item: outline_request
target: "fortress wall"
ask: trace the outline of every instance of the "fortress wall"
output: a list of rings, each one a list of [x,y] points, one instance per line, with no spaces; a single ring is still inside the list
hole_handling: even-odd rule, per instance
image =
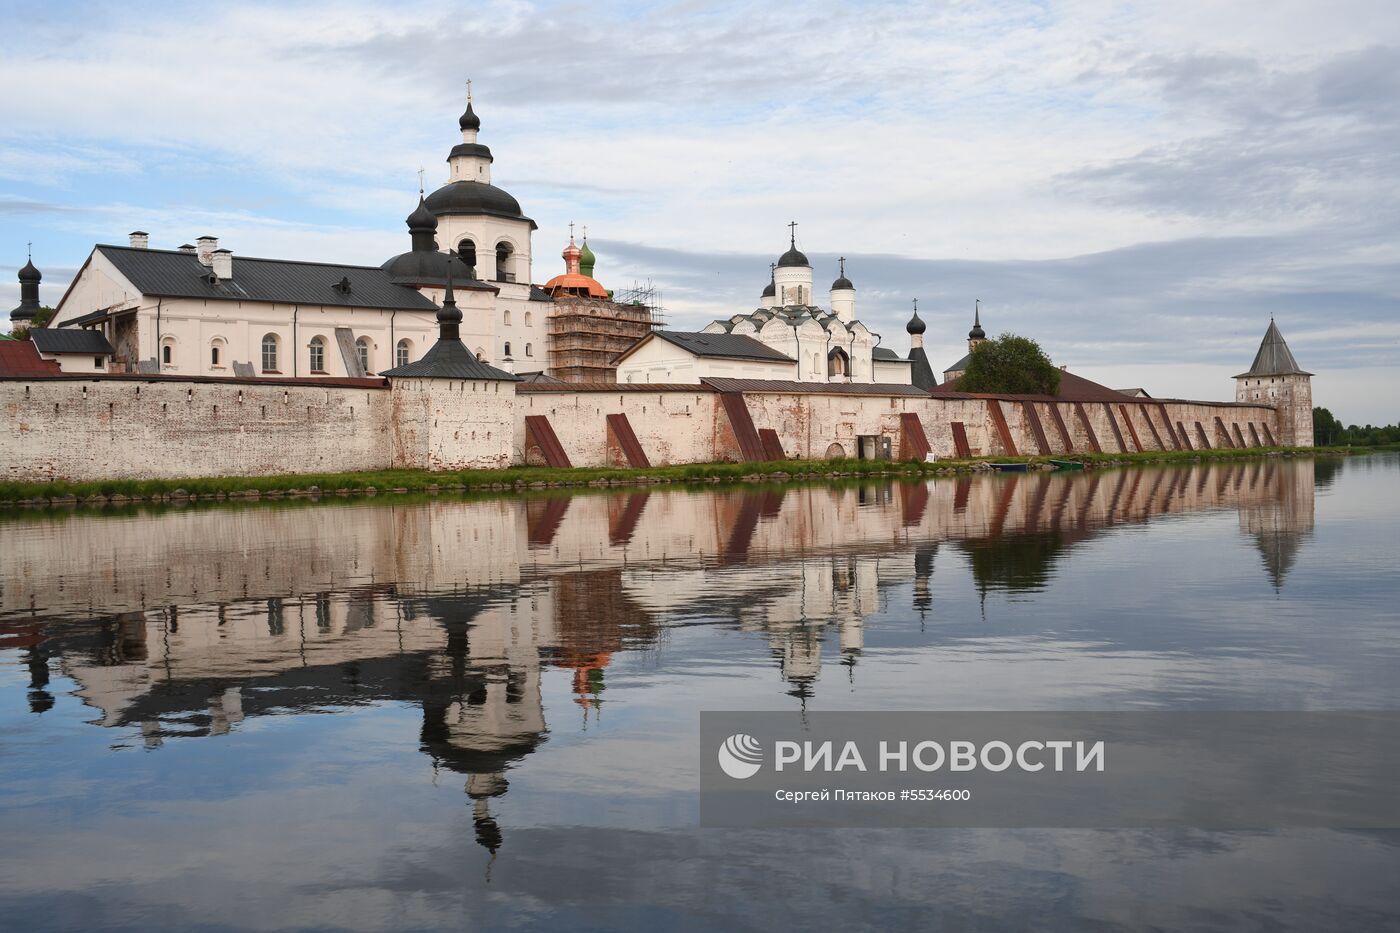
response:
[[[744,395],[756,428],[774,428],[788,458],[825,459],[838,456],[853,457],[857,455],[857,437],[873,435],[891,438],[893,455],[899,455],[900,415],[905,412],[924,414],[926,401],[921,397],[749,392]]]
[[[608,445],[608,414],[625,414],[651,466],[711,462],[719,458],[714,454],[721,444],[717,436],[723,416],[717,417],[718,395],[698,386],[694,389],[670,388],[653,390],[525,392],[519,393],[514,425],[512,463],[525,463],[525,415],[541,415],[547,417],[573,467],[627,466],[620,449]]]
[[[0,477],[20,481],[170,478],[375,470],[390,466],[390,392],[380,387],[174,380],[48,379],[0,381]]]
[[[394,380],[391,395],[390,433],[392,437],[393,466],[437,471],[505,468],[517,459],[513,454],[515,424],[522,421],[517,412],[514,383],[484,380],[429,379],[408,378]]]

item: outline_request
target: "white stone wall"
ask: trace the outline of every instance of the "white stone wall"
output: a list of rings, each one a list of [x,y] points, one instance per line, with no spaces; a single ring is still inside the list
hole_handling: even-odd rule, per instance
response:
[[[392,401],[391,425],[393,462],[395,466],[439,471],[447,470],[503,468],[512,464],[512,435],[517,418],[514,382],[443,379],[394,379],[391,391]]]
[[[391,464],[390,392],[377,388],[101,378],[14,380],[0,382],[0,477],[20,481],[175,478],[228,475],[264,475],[385,469]]]
[[[789,362],[699,357],[663,339],[652,337],[646,341],[618,365],[617,382],[622,383],[647,383],[698,384],[702,378],[712,377],[779,380],[790,380],[794,378],[794,364]]]
[[[525,415],[546,415],[574,467],[595,467],[625,465],[616,451],[610,452],[607,437],[607,414],[625,414],[652,466],[715,461],[717,395],[709,391],[667,391],[647,392],[627,390],[615,392],[521,392],[518,396],[518,415],[515,426],[513,462],[525,462]]]

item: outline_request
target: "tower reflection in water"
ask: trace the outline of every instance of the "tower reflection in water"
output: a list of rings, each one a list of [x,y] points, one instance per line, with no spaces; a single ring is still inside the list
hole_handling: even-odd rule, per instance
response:
[[[1057,566],[1103,530],[1184,512],[1235,510],[1241,531],[1257,545],[1270,586],[1281,589],[1313,525],[1314,464],[1270,461],[1080,474],[967,477],[916,483],[755,487],[697,492],[675,490],[402,504],[307,504],[153,512],[128,516],[75,515],[45,523],[41,534],[15,534],[0,560],[0,647],[22,649],[29,676],[29,709],[41,715],[57,703],[49,680],[56,665],[101,727],[129,730],[153,749],[175,739],[224,735],[251,717],[342,710],[389,702],[421,709],[420,749],[439,767],[462,775],[480,844],[494,853],[503,841],[490,802],[509,790],[508,772],[549,737],[540,678],[549,667],[567,671],[582,720],[602,715],[607,669],[620,654],[660,650],[674,628],[701,623],[764,638],[787,692],[805,701],[835,666],[851,677],[864,649],[867,620],[882,607],[922,621],[937,614],[931,584],[942,549],[962,555],[979,592],[1030,593],[1053,585]]]

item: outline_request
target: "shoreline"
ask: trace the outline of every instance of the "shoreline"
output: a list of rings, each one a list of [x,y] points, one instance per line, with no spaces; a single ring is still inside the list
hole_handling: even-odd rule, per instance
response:
[[[974,458],[929,461],[843,460],[689,464],[647,468],[560,468],[524,466],[493,470],[431,472],[407,469],[341,474],[290,474],[244,477],[197,477],[174,479],[28,482],[0,482],[0,511],[27,510],[81,506],[122,506],[131,504],[369,497],[388,494],[459,492],[515,492],[562,488],[597,488],[667,484],[687,485],[844,479],[865,477],[942,476],[992,471],[991,463],[1028,463],[1033,469],[1052,470],[1051,459],[1079,463],[1086,469],[1103,469],[1121,466],[1306,456],[1346,456],[1372,449],[1321,447],[1269,447],[1261,448]]]

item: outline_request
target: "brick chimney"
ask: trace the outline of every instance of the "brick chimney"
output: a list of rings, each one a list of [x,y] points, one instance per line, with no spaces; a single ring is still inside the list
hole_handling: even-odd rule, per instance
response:
[[[134,231],[129,234],[129,244],[131,248],[140,249],[148,249],[149,236],[145,231]]]
[[[218,238],[213,236],[206,235],[197,238],[197,254],[200,262],[208,267],[212,261],[212,255],[218,248]]]
[[[231,280],[233,276],[233,255],[231,250],[225,249],[217,249],[211,253],[211,267],[214,275],[219,281]]]

